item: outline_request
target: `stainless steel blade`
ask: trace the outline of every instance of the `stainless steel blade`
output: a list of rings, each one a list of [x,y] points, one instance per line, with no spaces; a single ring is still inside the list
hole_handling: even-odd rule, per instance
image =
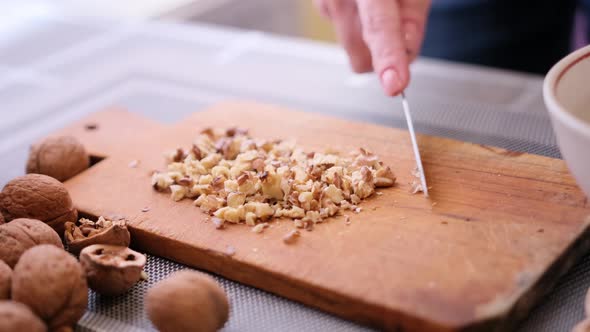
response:
[[[410,133],[413,149],[421,183],[423,193],[428,198],[428,188],[425,177],[423,166],[417,141],[415,133],[412,119],[410,111],[409,102],[408,104],[404,91],[401,94],[402,99],[402,103],[403,109],[407,123],[408,129]]]

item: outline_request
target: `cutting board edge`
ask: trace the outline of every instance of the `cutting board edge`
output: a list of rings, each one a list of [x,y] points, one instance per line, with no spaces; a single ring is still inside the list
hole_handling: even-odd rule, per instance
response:
[[[588,216],[575,239],[550,265],[528,288],[524,288],[521,293],[515,294],[513,303],[505,308],[508,310],[502,310],[494,316],[482,320],[481,324],[487,324],[487,321],[493,322],[495,326],[494,331],[514,331],[522,321],[524,321],[529,312],[546,296],[552,291],[557,284],[560,278],[566,274],[583,256],[590,252],[590,216]],[[465,331],[480,331],[481,326],[478,324],[468,327]]]

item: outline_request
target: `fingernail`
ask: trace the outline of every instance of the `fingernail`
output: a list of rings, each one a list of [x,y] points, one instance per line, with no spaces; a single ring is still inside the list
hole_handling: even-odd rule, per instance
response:
[[[382,73],[381,78],[381,83],[384,90],[387,95],[393,95],[397,93],[401,90],[401,83],[399,79],[399,76],[396,71],[392,68],[388,68]]]

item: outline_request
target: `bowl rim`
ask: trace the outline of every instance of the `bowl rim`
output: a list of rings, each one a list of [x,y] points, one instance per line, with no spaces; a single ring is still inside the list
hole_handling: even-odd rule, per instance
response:
[[[545,102],[549,112],[563,123],[568,126],[576,130],[584,132],[590,135],[590,124],[576,117],[565,109],[562,104],[558,102],[556,95],[557,88],[563,76],[578,63],[590,57],[590,44],[573,52],[565,57],[552,67],[546,76],[543,83],[543,94]]]

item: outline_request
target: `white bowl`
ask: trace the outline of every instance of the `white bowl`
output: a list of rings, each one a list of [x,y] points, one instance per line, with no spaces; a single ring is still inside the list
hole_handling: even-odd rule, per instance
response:
[[[574,177],[586,195],[590,198],[590,45],[570,54],[557,63],[546,76],[544,81],[543,92],[545,103],[548,109],[561,153]]]

